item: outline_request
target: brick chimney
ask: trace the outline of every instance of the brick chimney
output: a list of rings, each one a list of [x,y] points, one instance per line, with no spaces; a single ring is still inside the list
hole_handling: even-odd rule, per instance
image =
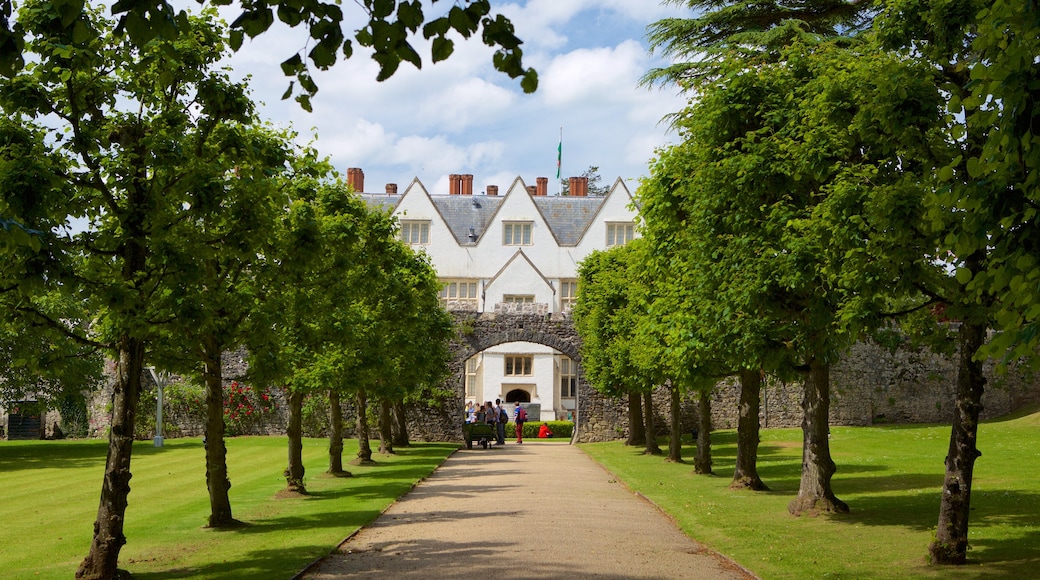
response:
[[[541,196],[547,196],[548,179],[547,177],[536,177],[536,195]]]
[[[491,196],[496,196],[498,195],[499,187],[496,185],[488,185],[486,188],[486,195]]]
[[[461,195],[461,175],[457,174],[449,174],[449,195]]]
[[[536,186],[526,186],[526,191],[527,189],[528,194],[532,196],[537,195],[536,190]]]
[[[388,183],[385,187],[385,191],[387,195],[396,195],[398,192],[398,185],[394,183]]]
[[[473,195],[473,182],[474,176],[471,174],[461,174],[461,195]]]
[[[362,169],[358,168],[347,168],[347,183],[356,193],[364,193],[364,174]]]
[[[569,195],[575,197],[586,197],[588,194],[588,177],[570,177],[568,181],[569,183]]]

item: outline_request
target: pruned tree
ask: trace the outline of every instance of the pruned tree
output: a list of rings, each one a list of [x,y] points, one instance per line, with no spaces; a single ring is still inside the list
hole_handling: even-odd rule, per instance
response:
[[[917,235],[923,222],[921,173],[929,170],[916,160],[928,158],[936,137],[930,133],[939,102],[928,72],[865,45],[804,41],[777,49],[767,61],[739,51],[717,64],[717,79],[698,86],[699,98],[680,118],[685,143],[662,152],[642,195],[649,234],[674,268],[664,279],[695,288],[687,305],[701,329],[693,334],[715,350],[732,349],[728,362],[735,369],[766,368],[803,375],[803,472],[799,495],[788,508],[796,514],[808,511],[846,511],[848,506],[834,496],[829,483],[835,469],[828,445],[829,364],[850,341],[881,319],[888,296],[915,291],[905,274],[927,270],[924,236]]]
[[[642,258],[642,241],[638,238],[625,245],[592,253],[583,260],[579,267],[579,291],[573,314],[577,331],[582,340],[582,362],[588,382],[600,392],[608,396],[620,397],[635,394],[630,399],[630,422],[641,402],[646,454],[661,454],[657,441],[651,393],[654,386],[663,383],[662,375],[652,363],[654,359],[647,345],[639,340],[645,336],[637,332],[641,318],[645,316],[647,295],[639,277],[639,269]]]
[[[173,315],[166,291],[188,281],[189,270],[176,249],[195,243],[198,231],[178,227],[187,218],[186,207],[222,204],[220,184],[229,168],[201,162],[197,155],[217,148],[226,124],[248,123],[248,100],[240,87],[212,68],[223,56],[224,45],[213,12],[183,18],[178,25],[190,32],[173,41],[161,39],[136,47],[89,6],[30,2],[21,5],[16,20],[18,50],[31,56],[30,65],[12,70],[0,83],[0,100],[10,120],[37,134],[45,130],[57,137],[43,142],[51,174],[41,175],[40,186],[54,190],[40,201],[60,200],[39,210],[60,223],[75,216],[84,222],[81,232],[47,239],[46,253],[56,265],[42,283],[77,293],[85,311],[93,313],[94,323],[86,329],[76,329],[37,310],[36,315],[84,343],[96,346],[115,361],[116,375],[106,467],[91,549],[76,573],[81,578],[110,578],[116,575],[130,480],[130,459],[145,356]]]

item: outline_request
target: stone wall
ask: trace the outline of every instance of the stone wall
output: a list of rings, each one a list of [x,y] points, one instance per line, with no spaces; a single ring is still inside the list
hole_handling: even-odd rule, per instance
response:
[[[956,369],[955,358],[940,356],[925,350],[902,349],[893,353],[872,343],[858,343],[831,368],[831,425],[869,425],[881,423],[949,423],[952,419]],[[440,399],[409,405],[407,421],[410,438],[416,441],[462,441],[462,411],[464,403],[464,360],[485,349],[508,342],[525,341],[550,346],[581,363],[580,340],[569,315],[502,315],[491,313],[455,313],[457,333],[451,343],[452,357]],[[590,442],[611,440],[628,437],[627,400],[602,396],[588,384],[579,363],[578,396],[574,442]],[[1016,370],[998,376],[990,363],[986,368],[988,382],[983,401],[982,418],[995,418],[1027,405],[1040,404],[1040,383],[1035,376]],[[763,386],[760,420],[763,428],[798,427],[801,423],[801,385],[768,379]],[[712,394],[712,416],[714,428],[736,428],[738,391],[735,379],[719,382]],[[107,419],[111,406],[111,385],[92,398],[88,413],[93,436],[104,436],[107,432]],[[201,436],[203,426],[196,420],[167,415],[165,436]],[[287,416],[283,399],[279,392],[277,410],[255,429],[256,434],[283,434]],[[660,435],[669,432],[669,393],[661,387],[654,392],[655,419]],[[227,383],[245,376],[245,354],[229,353],[224,360],[224,370]],[[696,423],[696,401],[688,397],[682,403],[682,431],[689,432]],[[352,401],[343,401],[345,437],[353,437],[356,417]],[[138,416],[143,426],[150,421],[154,433],[154,411],[142,409]],[[375,410],[370,419],[373,440],[378,437]],[[326,433],[312,431],[307,434],[322,436]]]
[[[831,370],[831,393],[830,424],[860,426],[888,423],[952,423],[956,382],[956,358],[937,355],[925,349],[901,349],[893,353],[873,343],[862,342],[854,345]],[[989,362],[985,367],[987,382],[981,418],[990,419],[1007,414],[1024,406],[1040,404],[1040,378],[1026,371],[1014,368],[1000,375]],[[801,383],[786,383],[768,377],[763,386],[760,416],[761,428],[797,428],[802,424]],[[583,393],[584,405],[593,407],[594,417],[589,418],[579,440],[587,442],[624,438],[628,435],[627,400],[606,398],[594,393]],[[712,423],[714,428],[725,429],[737,428],[739,385],[734,378],[717,383],[712,393]],[[658,388],[654,394],[655,420],[659,435],[668,433],[669,399],[667,388]],[[696,423],[696,401],[685,397],[682,404],[682,431],[689,432]]]

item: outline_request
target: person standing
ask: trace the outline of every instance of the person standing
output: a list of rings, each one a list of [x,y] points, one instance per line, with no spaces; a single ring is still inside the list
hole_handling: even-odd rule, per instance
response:
[[[523,426],[527,419],[527,414],[526,409],[521,406],[519,402],[517,402],[513,412],[513,418],[515,426],[515,430],[516,440],[518,444],[523,444]]]
[[[505,433],[505,426],[508,421],[508,414],[502,406],[500,399],[496,399],[494,408],[497,420],[496,427],[497,440],[495,445],[504,445]]]

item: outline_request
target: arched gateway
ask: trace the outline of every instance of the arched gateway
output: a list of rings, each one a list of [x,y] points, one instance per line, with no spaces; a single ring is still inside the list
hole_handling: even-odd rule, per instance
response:
[[[452,359],[449,364],[449,373],[443,388],[455,394],[454,398],[440,408],[427,410],[427,422],[417,430],[428,432],[427,437],[438,438],[435,432],[440,432],[447,439],[462,440],[461,419],[466,398],[466,361],[479,354],[503,345],[525,343],[546,346],[574,363],[574,409],[554,409],[561,414],[569,411],[575,422],[574,441],[602,440],[604,436],[598,436],[590,432],[588,425],[601,423],[594,418],[603,411],[604,406],[612,407],[616,404],[601,396],[587,384],[581,364],[580,339],[570,316],[554,316],[527,314],[485,314],[454,312],[457,333],[451,344]],[[502,384],[500,398],[508,402],[532,402],[531,389]],[[431,425],[429,419],[436,414],[441,416],[440,426]],[[543,421],[556,418],[542,414]]]

